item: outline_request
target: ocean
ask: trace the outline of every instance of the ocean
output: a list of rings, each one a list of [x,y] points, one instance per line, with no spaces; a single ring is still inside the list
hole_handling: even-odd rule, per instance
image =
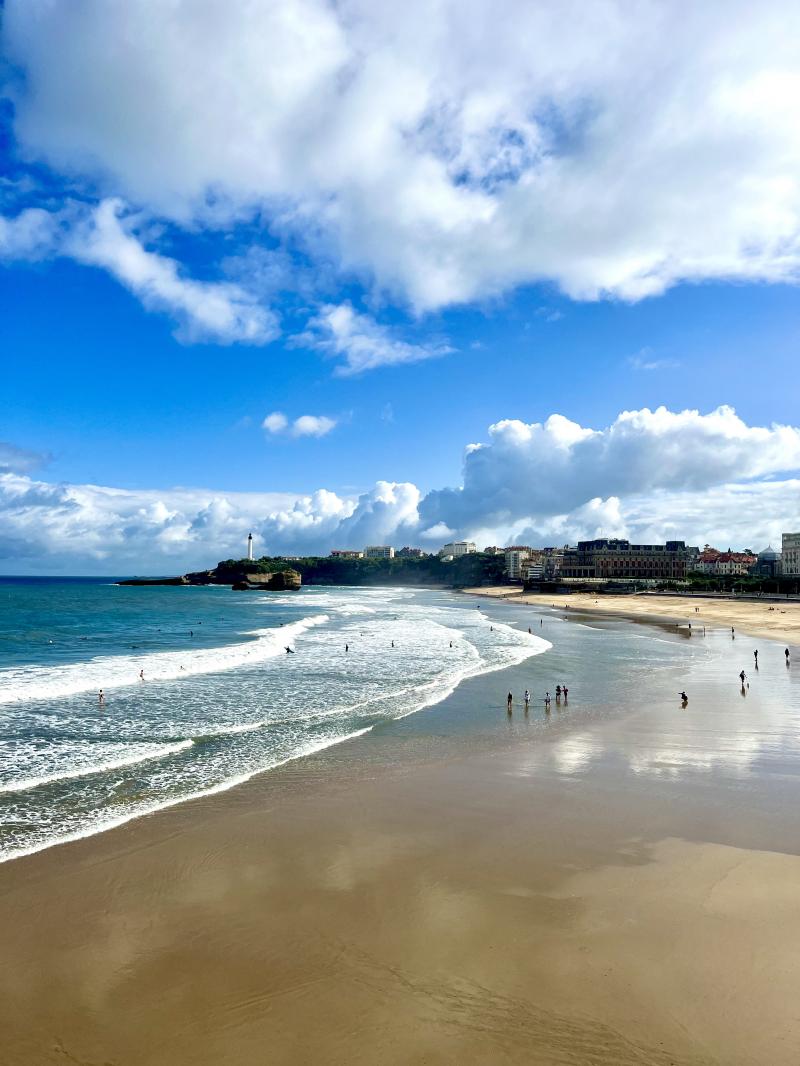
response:
[[[551,644],[522,626],[491,619],[474,601],[445,592],[415,589],[306,587],[294,594],[236,593],[225,587],[119,587],[110,579],[0,578],[0,862],[94,833],[191,798],[227,789],[265,770],[358,735],[442,701],[466,678],[513,666],[547,650]]]

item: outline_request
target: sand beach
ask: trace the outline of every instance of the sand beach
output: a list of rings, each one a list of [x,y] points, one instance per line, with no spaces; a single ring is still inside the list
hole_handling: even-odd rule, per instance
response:
[[[514,587],[499,586],[463,590],[471,595],[484,596],[524,605],[553,607],[563,611],[569,610],[627,618],[636,621],[670,621],[726,629],[768,638],[791,645],[800,645],[800,601],[729,599],[647,593],[631,595],[614,595],[579,592],[558,596],[546,593],[528,593]]]
[[[703,642],[611,620],[589,627],[548,613],[543,624],[554,651],[510,669],[468,680],[439,705],[223,792],[0,866],[0,1061],[6,1066],[65,1064],[129,1066],[239,1064],[533,1064],[589,1066],[789,1066],[800,1060],[798,909],[800,846],[794,813],[800,800],[799,685],[773,642],[762,642],[764,667],[743,696],[732,683],[740,654],[721,633]],[[591,677],[631,649],[643,661],[633,695],[591,688]],[[570,702],[543,713],[538,690],[572,670]],[[501,694],[528,686],[538,695],[533,712],[506,716]],[[490,617],[507,618],[518,608],[492,603]],[[691,691],[687,709],[674,696],[680,684]]]

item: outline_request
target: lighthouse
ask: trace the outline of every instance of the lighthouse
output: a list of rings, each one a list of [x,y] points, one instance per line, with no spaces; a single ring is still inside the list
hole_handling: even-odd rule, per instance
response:
[[[253,561],[253,538],[252,533],[249,533],[247,543],[247,557],[248,561]]]

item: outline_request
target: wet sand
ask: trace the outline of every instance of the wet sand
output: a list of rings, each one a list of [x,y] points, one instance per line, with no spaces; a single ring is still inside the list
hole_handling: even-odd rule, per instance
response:
[[[517,710],[503,744],[457,743],[443,724],[476,704],[487,686],[506,686],[503,673],[466,683],[443,705],[387,729],[261,776],[240,788],[177,807],[107,833],[0,866],[0,1061],[4,1066],[205,1064],[520,1064],[629,1066],[790,1066],[800,1061],[799,840],[794,813],[800,800],[800,758],[792,729],[800,704],[793,674],[776,670],[759,678],[746,699],[712,689],[699,675],[691,692],[706,693],[682,711],[673,698],[596,720],[563,705],[530,729]]]
[[[465,593],[527,605],[542,606],[623,617],[636,621],[668,620],[735,630],[744,634],[766,637],[789,645],[800,646],[800,602],[734,600],[660,595],[656,594],[612,595],[583,592],[557,596],[551,593],[529,593],[513,586],[464,589]]]

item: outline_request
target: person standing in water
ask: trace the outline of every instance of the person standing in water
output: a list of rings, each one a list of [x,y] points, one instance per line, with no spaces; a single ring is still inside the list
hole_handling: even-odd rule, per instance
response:
[[[512,712],[513,699],[513,695],[510,691],[507,696],[507,710],[510,715]]]
[[[345,648],[346,653],[349,652],[349,644],[346,643]]]
[[[788,647],[785,650],[785,658],[787,667],[790,663],[790,651]]]
[[[688,704],[688,697],[685,691],[681,691],[680,695],[682,703],[684,707]]]
[[[544,699],[545,709],[549,711],[551,703],[551,699],[549,691],[547,691]]]
[[[568,689],[566,685],[564,685],[562,689],[565,705],[568,701]]]
[[[754,654],[754,658],[755,668],[758,669],[758,652],[756,649],[753,654]]]
[[[562,692],[561,685],[557,684],[555,692],[556,692],[556,702],[560,702]]]
[[[525,712],[527,713],[529,709],[530,699],[530,695],[529,690],[526,689],[524,693],[524,704]]]
[[[144,673],[143,669],[140,669],[139,679],[143,682],[144,680]]]
[[[104,692],[101,688],[98,695],[98,703],[100,707],[104,706],[105,702],[105,697]]]
[[[744,689],[745,685],[746,678],[746,674],[744,670],[742,670],[739,675],[742,688]]]

